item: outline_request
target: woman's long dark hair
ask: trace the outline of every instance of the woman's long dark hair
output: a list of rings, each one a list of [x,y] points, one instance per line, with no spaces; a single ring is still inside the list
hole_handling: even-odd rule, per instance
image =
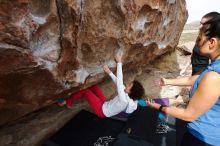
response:
[[[216,17],[211,19],[204,23],[202,28],[201,31],[201,32],[205,34],[205,36],[209,39],[213,37],[219,38],[220,40],[220,15],[216,16]]]

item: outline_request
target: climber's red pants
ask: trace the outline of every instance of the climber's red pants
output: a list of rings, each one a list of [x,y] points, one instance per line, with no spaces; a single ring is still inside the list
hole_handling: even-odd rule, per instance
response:
[[[84,97],[88,102],[92,109],[96,114],[98,116],[104,118],[102,117],[106,117],[103,112],[102,107],[102,106],[106,100],[106,98],[102,91],[98,85],[94,85],[94,86],[88,88],[77,92],[73,94],[67,99],[66,98],[66,102],[67,106],[72,106],[73,102],[78,99],[82,97]]]

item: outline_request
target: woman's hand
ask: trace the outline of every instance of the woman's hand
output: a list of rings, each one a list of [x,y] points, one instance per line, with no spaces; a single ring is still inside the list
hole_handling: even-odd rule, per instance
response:
[[[161,105],[160,104],[149,101],[146,101],[147,106],[158,110]]]
[[[111,72],[111,71],[108,66],[109,65],[104,65],[103,68],[104,72],[108,74],[112,73]]]
[[[158,86],[165,86],[166,84],[166,79],[165,78],[162,78],[155,80],[155,84]]]

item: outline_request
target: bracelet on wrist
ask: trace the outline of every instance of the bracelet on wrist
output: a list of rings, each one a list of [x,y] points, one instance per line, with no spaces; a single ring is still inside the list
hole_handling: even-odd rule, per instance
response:
[[[160,105],[159,110],[159,112],[163,112],[163,108],[168,106],[164,105]]]

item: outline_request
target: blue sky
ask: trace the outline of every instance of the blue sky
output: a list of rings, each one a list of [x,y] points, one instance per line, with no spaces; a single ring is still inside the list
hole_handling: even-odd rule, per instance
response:
[[[199,20],[203,17],[202,16],[209,12],[214,11],[220,12],[220,0],[186,0],[186,3],[189,16],[187,22],[188,23],[195,21],[201,21]]]

